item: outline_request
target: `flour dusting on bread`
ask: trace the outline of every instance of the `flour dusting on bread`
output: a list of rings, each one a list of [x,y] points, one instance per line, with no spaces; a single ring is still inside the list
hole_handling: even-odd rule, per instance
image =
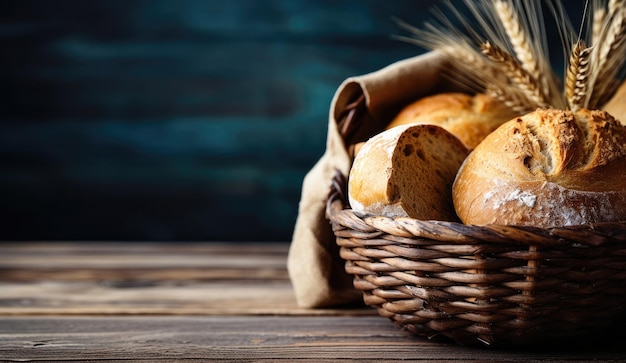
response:
[[[472,152],[460,169],[453,187],[453,198],[457,214],[464,223],[482,225],[491,223],[548,227],[626,220],[626,128],[604,111],[581,110],[576,112],[560,110],[538,110],[506,123],[491,134]]]

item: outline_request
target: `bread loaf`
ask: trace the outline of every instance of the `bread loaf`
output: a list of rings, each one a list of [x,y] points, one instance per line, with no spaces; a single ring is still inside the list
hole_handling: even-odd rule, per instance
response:
[[[469,95],[462,93],[441,93],[422,98],[404,107],[388,125],[387,129],[406,124],[434,124],[442,127],[456,136],[464,143],[467,148],[472,149],[490,133],[503,123],[511,119],[517,115],[503,104],[484,94]]]
[[[453,187],[453,199],[457,214],[464,223],[476,225],[494,224],[529,225],[544,228],[556,226],[578,225],[596,222],[609,222],[626,220],[626,128],[605,111],[591,111],[584,109],[576,112],[557,110],[538,110],[505,123],[486,138],[471,154],[460,169]]]
[[[452,184],[459,168],[468,152],[465,146],[454,136],[442,128],[434,125],[403,125],[382,132],[367,140],[356,156],[349,175],[348,186],[348,199],[354,213],[381,215],[389,217],[409,217],[426,220],[457,220],[452,203]]]

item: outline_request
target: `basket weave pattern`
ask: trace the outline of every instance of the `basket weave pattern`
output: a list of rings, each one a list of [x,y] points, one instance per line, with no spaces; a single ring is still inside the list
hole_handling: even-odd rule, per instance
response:
[[[378,311],[379,315],[390,319],[403,329],[424,337],[445,337],[462,344],[521,344],[547,338],[564,338],[595,333],[615,323],[615,319],[622,316],[626,299],[626,222],[610,223],[544,229],[531,227],[493,225],[477,227],[455,222],[425,221],[408,218],[389,218],[381,216],[359,216],[349,209],[346,196],[347,184],[345,176],[338,172],[332,183],[326,213],[332,225],[341,256],[345,261],[345,270],[354,277],[354,286],[363,293],[364,302]],[[354,112],[350,112],[342,125],[344,130],[352,129]],[[354,106],[362,107],[362,101]]]

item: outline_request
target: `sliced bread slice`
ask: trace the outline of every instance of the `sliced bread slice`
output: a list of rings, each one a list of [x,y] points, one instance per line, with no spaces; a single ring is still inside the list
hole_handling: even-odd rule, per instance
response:
[[[425,220],[457,221],[452,201],[452,185],[458,170],[468,154],[468,150],[458,138],[441,127],[427,124],[398,126],[375,135],[364,144],[356,156],[350,172],[348,184],[348,200],[354,212],[361,215],[370,214],[391,217],[408,217]]]

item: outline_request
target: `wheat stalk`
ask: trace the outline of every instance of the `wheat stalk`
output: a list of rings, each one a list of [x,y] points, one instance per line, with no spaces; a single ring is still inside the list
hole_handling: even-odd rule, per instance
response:
[[[440,50],[446,53],[450,59],[457,60],[463,60],[462,62],[458,61],[452,62],[452,66],[460,72],[456,72],[457,81],[467,80],[466,85],[476,85],[471,88],[485,88],[487,79],[494,83],[500,83],[504,81],[502,76],[495,67],[471,47],[458,44],[449,46],[441,47]]]
[[[452,81],[466,88],[472,89],[479,92],[483,90],[486,86],[487,81],[499,84],[507,82],[505,77],[494,64],[482,55],[480,51],[473,46],[471,40],[464,36],[461,32],[441,29],[431,24],[426,24],[424,29],[419,29],[399,20],[398,24],[412,33],[413,37],[399,37],[399,39],[427,48],[440,51],[447,55],[451,65],[456,72],[451,78]]]
[[[623,0],[609,0],[608,7],[608,9],[609,13],[614,14],[621,10],[624,6],[625,5]]]
[[[485,89],[485,93],[494,99],[500,102],[514,112],[518,114],[525,114],[535,109],[534,105],[529,103],[527,97],[519,90],[513,88],[509,88],[504,91],[504,88],[500,87],[496,87],[492,85],[487,85]]]
[[[404,25],[415,37],[405,39],[426,48],[442,51],[447,54],[456,73],[454,77],[456,81],[477,90],[483,90],[517,112],[527,112],[535,108],[579,109],[600,107],[614,94],[626,70],[624,63],[626,56],[626,0],[593,0],[593,13],[585,18],[586,10],[583,17],[587,23],[586,42],[581,35],[576,36],[562,4],[551,0],[546,1],[556,21],[566,60],[563,91],[561,81],[552,70],[546,38],[542,37],[543,17],[539,0],[476,0],[463,0],[476,21],[471,22],[464,18],[463,12],[455,8],[450,1],[446,3],[467,33],[462,32],[441,12],[437,14],[443,26],[427,24],[424,30]]]
[[[615,0],[609,2],[609,22],[604,24],[605,31],[600,33],[599,39],[601,40],[598,44],[598,59],[599,69],[603,69],[602,65],[609,61],[609,56],[612,55],[624,40],[624,33],[626,25],[624,9],[626,2],[625,0]]]
[[[512,44],[513,50],[523,69],[535,79],[537,80],[541,78],[541,68],[537,60],[538,58],[529,39],[527,32],[520,22],[518,15],[513,9],[513,5],[509,1],[501,0],[496,0],[493,4],[495,10],[508,37],[509,42]]]
[[[590,60],[591,48],[586,46],[585,42],[583,40],[579,40],[573,47],[569,60],[569,66],[566,74],[565,91],[566,98],[570,110],[575,111],[585,107],[585,97],[587,93],[589,71],[590,67]]]
[[[548,52],[546,39],[540,37],[546,31],[542,24],[542,13],[539,1],[535,0],[530,0],[515,2],[511,0],[495,0],[490,8],[504,31],[503,37],[507,40],[515,56],[520,62],[522,66],[541,88],[542,93],[548,102],[557,106],[565,105],[561,100],[561,95],[559,89],[559,82],[552,69],[549,59],[545,56]]]
[[[591,85],[591,91],[587,99],[587,107],[594,108],[602,106],[607,99],[615,92],[615,79],[622,65],[626,51],[626,11],[624,8],[626,5],[626,0],[610,0],[608,6],[608,13],[602,27],[603,29],[598,36],[597,47],[593,55],[592,66],[592,71],[593,77],[590,81]]]
[[[599,42],[601,38],[602,33],[604,29],[607,12],[606,9],[599,4],[598,5],[599,1],[595,1],[595,5],[593,7],[593,14],[591,22],[592,22],[591,45],[596,46]]]
[[[545,96],[536,81],[523,67],[517,60],[504,50],[494,45],[487,41],[480,46],[483,54],[500,66],[501,69],[516,87],[521,90],[526,97],[528,101],[538,107],[546,108],[550,106]]]

